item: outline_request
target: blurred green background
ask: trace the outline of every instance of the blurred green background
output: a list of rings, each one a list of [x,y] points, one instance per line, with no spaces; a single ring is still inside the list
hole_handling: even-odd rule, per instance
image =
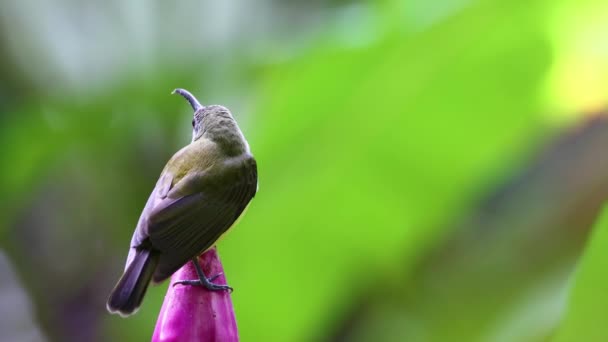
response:
[[[0,341],[146,341],[151,337],[167,284],[151,288],[138,315],[126,320],[106,313],[105,299],[121,273],[134,226],[162,168],[173,153],[190,141],[191,111],[183,99],[168,94],[176,87],[188,88],[205,104],[222,104],[233,110],[259,164],[259,192],[242,221],[218,246],[230,284],[242,341],[608,341],[608,213],[598,220],[608,192],[608,117],[602,113],[608,97],[608,3],[602,0],[500,1],[487,0],[401,1],[176,1],[9,1],[0,2],[0,204]]]

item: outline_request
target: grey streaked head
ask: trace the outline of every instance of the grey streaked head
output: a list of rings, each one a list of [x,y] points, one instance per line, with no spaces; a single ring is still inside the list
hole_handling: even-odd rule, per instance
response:
[[[193,141],[199,138],[203,134],[198,134],[202,131],[201,128],[201,124],[203,115],[201,114],[206,107],[200,104],[200,103],[193,94],[186,90],[181,88],[177,88],[172,91],[172,94],[178,94],[185,98],[190,104],[194,111],[192,122],[193,132]]]
[[[192,141],[195,141],[204,135],[208,138],[225,147],[228,153],[240,151],[248,150],[248,146],[239,128],[230,111],[225,106],[215,105],[203,106],[191,93],[184,89],[178,88],[171,93],[176,93],[184,97],[190,104],[194,110],[192,123],[193,129],[193,136]]]

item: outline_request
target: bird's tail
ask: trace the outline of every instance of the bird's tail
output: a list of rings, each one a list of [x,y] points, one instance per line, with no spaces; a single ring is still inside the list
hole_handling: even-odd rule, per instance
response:
[[[134,258],[128,266],[109,296],[107,303],[107,308],[110,313],[117,313],[122,316],[128,316],[135,313],[140,306],[154,272],[158,263],[159,258],[159,254],[147,249],[136,250]]]

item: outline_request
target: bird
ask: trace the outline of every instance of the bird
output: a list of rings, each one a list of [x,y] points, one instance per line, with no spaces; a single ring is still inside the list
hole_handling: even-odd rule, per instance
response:
[[[250,150],[249,145],[232,114],[226,107],[219,105],[204,106],[187,90],[179,88],[171,92],[185,98],[194,110],[192,122],[192,141],[172,156],[164,168],[141,214],[132,237],[124,272],[111,292],[106,304],[108,312],[125,317],[136,313],[142,302],[149,284],[162,282],[187,263],[192,261],[200,279],[176,281],[174,285],[202,286],[212,291],[232,290],[231,286],[212,283],[216,276],[206,277],[197,261],[197,257],[215,245],[218,239],[230,229],[245,211],[258,189],[257,163]]]

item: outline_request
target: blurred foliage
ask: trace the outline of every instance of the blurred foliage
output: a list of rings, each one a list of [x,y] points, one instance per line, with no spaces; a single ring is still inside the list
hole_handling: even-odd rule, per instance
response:
[[[608,211],[605,207],[601,216],[598,220],[577,271],[574,276],[572,289],[568,300],[569,304],[560,327],[554,340],[559,342],[578,341],[601,341],[607,338],[605,318],[607,298],[606,291],[608,284],[605,272],[607,262],[606,253],[608,242]]]
[[[292,4],[291,18],[305,12],[298,6],[310,6],[310,32],[296,39],[276,28],[283,36],[260,42],[260,48],[251,52],[241,39],[233,48],[216,44],[209,54],[197,44],[193,50],[159,42],[158,56],[140,64],[138,58],[125,56],[126,71],[106,74],[102,83],[97,69],[87,83],[86,63],[74,73],[86,81],[39,82],[25,70],[2,68],[14,74],[1,80],[9,95],[29,86],[25,96],[0,97],[0,146],[4,146],[0,182],[4,200],[0,209],[0,245],[7,253],[35,307],[36,317],[50,340],[149,340],[167,284],[151,287],[140,313],[126,320],[106,314],[104,301],[122,268],[133,226],[166,160],[189,139],[190,110],[181,99],[168,95],[175,86],[191,90],[203,103],[222,103],[233,110],[259,163],[260,190],[242,221],[218,246],[231,286],[241,337],[245,341],[298,341],[339,339],[342,329],[357,331],[353,340],[419,341],[510,340],[504,336],[525,336],[527,340],[545,340],[558,327],[561,310],[547,319],[548,311],[563,309],[564,286],[587,233],[587,217],[568,222],[579,235],[549,235],[541,244],[557,246],[570,239],[575,242],[529,267],[546,268],[551,277],[533,277],[523,268],[519,240],[536,239],[537,218],[558,214],[562,208],[542,206],[537,195],[547,187],[540,172],[534,184],[510,198],[518,210],[501,216],[489,210],[485,227],[501,231],[496,254],[487,254],[477,230],[461,249],[481,252],[457,266],[476,265],[499,254],[506,269],[482,274],[476,266],[450,269],[428,261],[436,257],[451,260],[449,239],[461,233],[458,225],[479,203],[526,170],[542,148],[585,111],[600,109],[606,102],[605,13],[602,1],[470,1],[319,2],[314,5]],[[586,257],[569,304],[571,309],[557,335],[566,342],[591,323],[585,319],[596,312],[591,295],[586,289],[601,272],[600,229]],[[493,288],[481,289],[486,275],[505,277],[510,293],[492,297]],[[430,277],[449,280],[456,292],[432,292]],[[529,324],[516,325],[507,313],[520,306]],[[589,342],[607,335],[589,326]],[[577,198],[577,187],[554,197]],[[273,2],[260,2],[280,13],[285,9]],[[537,289],[522,300],[523,287]],[[359,321],[350,316],[368,308]],[[281,15],[268,16],[276,26]],[[592,216],[597,199],[588,204]],[[247,39],[248,26],[238,29]],[[446,254],[435,253],[445,245]],[[488,294],[472,301],[477,293]]]
[[[241,252],[260,235],[281,234],[282,247],[265,248],[243,262],[237,258],[233,267],[273,269],[281,259],[284,271],[273,278],[263,278],[295,294],[280,301],[252,303],[252,299],[269,298],[275,291],[261,282],[242,291],[252,291],[245,304],[236,302],[240,318],[250,310],[253,320],[261,304],[278,314],[268,322],[287,329],[296,318],[312,323],[324,311],[326,316],[319,321],[331,324],[332,308],[346,308],[354,293],[358,286],[375,284],[375,273],[406,271],[407,265],[390,264],[404,253],[413,257],[421,252],[437,233],[433,229],[465,207],[477,190],[476,184],[491,183],[487,173],[506,160],[515,160],[538,126],[538,108],[534,106],[534,85],[539,79],[548,54],[539,38],[528,34],[529,27],[518,25],[524,32],[516,32],[505,22],[505,32],[524,37],[513,41],[513,45],[484,41],[482,28],[492,21],[492,11],[478,9],[483,12],[460,17],[412,38],[388,37],[363,50],[321,49],[284,68],[275,69],[266,91],[268,102],[260,106],[259,127],[251,138],[260,166],[260,194],[238,231],[230,241]],[[285,331],[290,340],[305,335],[309,325],[305,324],[293,332]],[[280,336],[260,335],[250,339],[280,340]],[[299,296],[307,298],[304,309]],[[282,333],[269,327],[265,332]],[[233,260],[226,259],[229,269]]]

